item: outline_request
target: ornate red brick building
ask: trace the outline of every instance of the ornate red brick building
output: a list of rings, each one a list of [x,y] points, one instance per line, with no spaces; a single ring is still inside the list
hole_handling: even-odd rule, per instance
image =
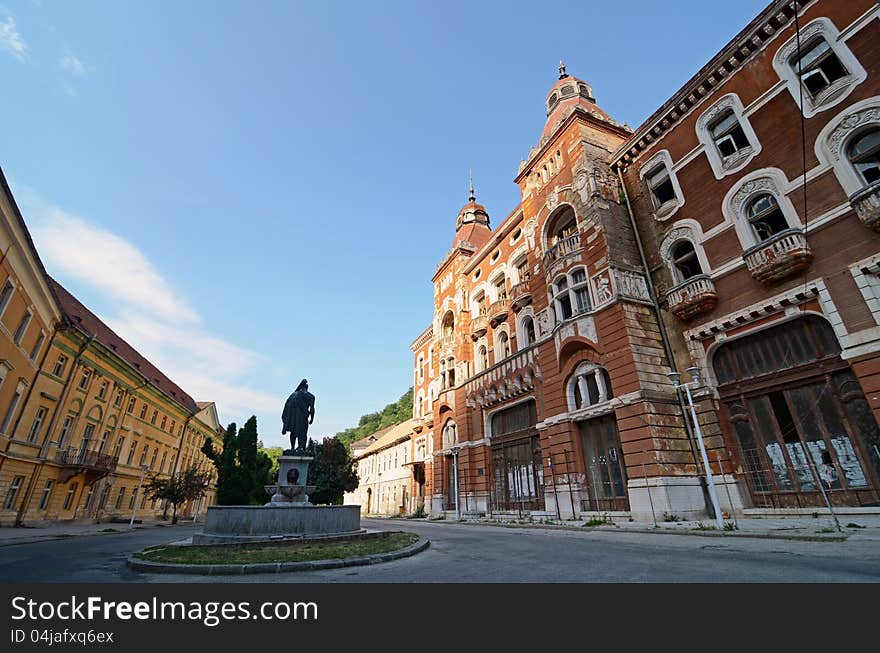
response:
[[[880,319],[880,240],[878,236],[880,116],[876,62],[880,61],[878,7],[870,1],[801,3],[797,20],[791,2],[773,2],[634,133],[600,108],[588,83],[566,73],[564,65],[545,99],[546,123],[516,177],[522,202],[494,229],[473,191],[457,217],[452,247],[435,272],[433,325],[413,343],[415,367],[414,415],[433,444],[424,467],[432,512],[544,512],[563,518],[596,511],[650,518],[651,513],[701,516],[711,509],[698,434],[668,373],[695,365],[703,381],[694,389],[700,427],[722,511],[762,506],[880,505],[880,435],[877,425]],[[802,154],[802,106],[806,166]]]

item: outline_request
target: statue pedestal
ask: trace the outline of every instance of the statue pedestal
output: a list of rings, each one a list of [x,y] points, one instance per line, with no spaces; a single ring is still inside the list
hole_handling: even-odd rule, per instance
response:
[[[279,457],[279,469],[277,483],[273,485],[265,486],[265,491],[273,493],[270,502],[264,505],[277,507],[292,506],[297,506],[301,507],[312,506],[308,501],[308,493],[314,490],[315,486],[307,486],[309,464],[315,459],[309,456],[283,455]]]

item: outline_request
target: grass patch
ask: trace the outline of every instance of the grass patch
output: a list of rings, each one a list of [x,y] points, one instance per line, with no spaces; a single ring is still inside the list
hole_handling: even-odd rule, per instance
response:
[[[582,524],[583,527],[594,527],[608,524],[611,522],[603,518],[597,518],[595,517]]]
[[[417,534],[402,532],[393,532],[384,537],[327,542],[299,542],[295,541],[273,544],[231,545],[221,546],[183,546],[161,547],[150,549],[135,555],[141,559],[155,562],[189,564],[240,564],[286,562],[299,562],[353,557],[390,552],[406,547],[416,542],[418,538]]]

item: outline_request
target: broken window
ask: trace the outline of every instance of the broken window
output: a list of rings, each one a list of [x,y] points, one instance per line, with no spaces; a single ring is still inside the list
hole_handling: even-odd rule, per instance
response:
[[[735,157],[740,153],[750,151],[751,146],[736,115],[732,110],[728,110],[718,119],[709,126],[709,131],[724,162]]]
[[[658,209],[668,202],[672,202],[676,200],[675,191],[667,169],[665,165],[660,165],[646,177],[651,193],[651,198],[654,209]]]
[[[867,132],[864,132],[849,145],[847,152],[849,160],[855,168],[865,183],[870,184],[880,181],[880,129],[875,128]]]
[[[769,194],[761,194],[747,204],[746,215],[759,241],[764,241],[777,234],[790,228],[775,197]]]
[[[687,240],[683,240],[673,246],[671,250],[672,261],[679,277],[678,281],[684,281],[690,278],[704,273],[698,258],[693,244]]]
[[[848,72],[825,39],[820,38],[809,46],[800,58],[796,56],[790,61],[795,72],[800,73],[800,77],[805,89],[814,99],[824,90],[830,86],[836,81],[847,76]]]

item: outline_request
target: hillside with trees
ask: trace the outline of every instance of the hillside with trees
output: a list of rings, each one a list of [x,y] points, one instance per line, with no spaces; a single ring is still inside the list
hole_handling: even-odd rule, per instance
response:
[[[413,388],[411,387],[406,393],[399,398],[397,402],[386,405],[383,411],[361,415],[358,426],[349,428],[336,434],[337,438],[345,444],[346,448],[350,448],[351,443],[367,436],[381,429],[399,424],[412,417],[413,403]]]

